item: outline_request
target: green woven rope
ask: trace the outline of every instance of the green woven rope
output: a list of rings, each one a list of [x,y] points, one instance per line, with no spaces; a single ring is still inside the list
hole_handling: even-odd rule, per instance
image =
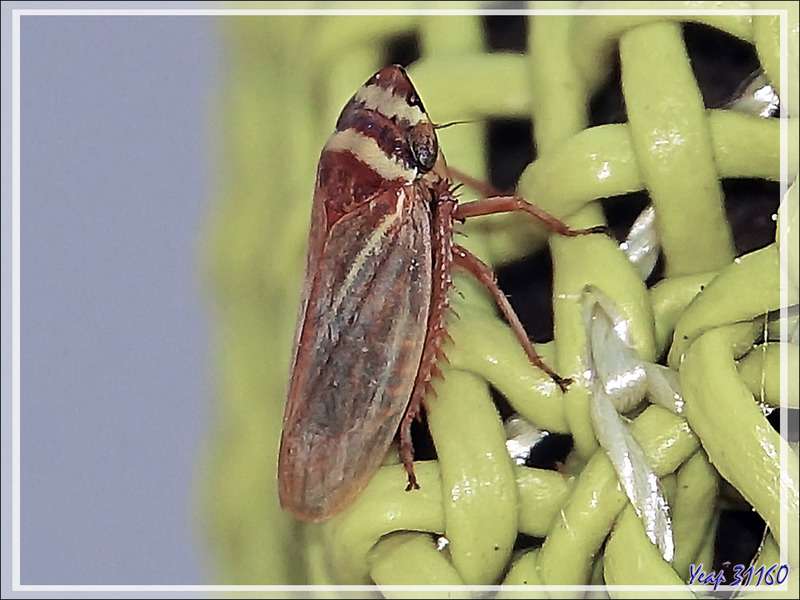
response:
[[[764,325],[763,314],[780,307],[778,243],[735,260],[731,232],[724,215],[721,177],[780,178],[779,122],[731,112],[704,109],[682,40],[680,21],[698,21],[754,43],[770,80],[778,82],[777,17],[711,16],[530,16],[528,54],[485,53],[478,16],[280,16],[228,18],[223,39],[231,49],[230,70],[219,103],[223,189],[211,227],[206,258],[216,302],[217,393],[219,412],[204,467],[203,512],[216,563],[215,582],[246,584],[640,584],[682,585],[692,563],[712,564],[719,478],[729,481],[772,527],[759,560],[790,563],[797,586],[798,455],[790,448],[788,473],[780,476],[778,458],[784,442],[766,421],[756,401],[777,404],[781,342],[771,341],[751,351]],[[460,319],[451,319],[444,378],[436,381],[427,421],[440,459],[416,466],[422,490],[406,494],[404,470],[397,464],[384,466],[351,510],[321,525],[300,525],[278,507],[275,468],[317,157],[343,104],[378,67],[387,41],[408,33],[418,34],[423,57],[408,70],[435,122],[529,116],[534,122],[538,158],[522,175],[518,192],[576,228],[604,223],[597,199],[646,189],[656,207],[667,268],[666,277],[650,290],[614,241],[607,237],[550,238],[524,217],[502,216],[468,224],[465,245],[491,265],[513,260],[549,242],[554,264],[555,341],[539,349],[560,374],[581,379],[586,343],[578,300],[587,283],[604,290],[630,322],[633,343],[642,358],[652,360],[669,350],[669,365],[680,370],[686,404],[685,419],[653,405],[633,420],[633,431],[664,484],[672,512],[676,551],[672,565],[665,563],[647,538],[592,430],[588,390],[575,384],[564,394],[533,366],[479,287],[460,277],[452,300]],[[518,412],[540,428],[572,434],[576,443],[568,479],[555,472],[514,466],[506,451],[504,429],[488,391],[491,383]],[[587,128],[589,98],[610,73],[612,53],[618,47],[629,123]],[[442,129],[440,139],[449,163],[481,179],[487,176],[482,124]],[[797,186],[793,186],[780,217],[790,224],[789,301],[797,303]],[[792,545],[788,559],[778,557],[780,492],[786,494]],[[511,551],[519,532],[546,539],[542,547],[518,556]],[[789,116],[797,119],[797,54],[790,67]],[[431,534],[447,536],[449,555],[437,550]],[[592,3],[591,8],[636,8],[636,3]],[[797,383],[793,380],[788,400],[797,407]],[[797,363],[797,346],[789,345],[790,359]],[[658,8],[685,7],[685,3],[667,2]],[[791,44],[797,45],[797,10]]]

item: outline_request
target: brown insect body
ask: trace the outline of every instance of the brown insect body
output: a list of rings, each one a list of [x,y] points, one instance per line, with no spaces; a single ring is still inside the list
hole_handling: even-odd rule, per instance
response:
[[[399,429],[401,459],[408,473],[408,489],[416,487],[410,427],[429,388],[446,334],[445,319],[453,263],[475,275],[492,294],[532,361],[563,387],[567,384],[539,359],[505,296],[497,287],[490,269],[467,251],[453,243],[453,220],[498,212],[524,210],[563,235],[579,234],[517,197],[496,197],[458,206],[433,126],[404,70],[396,65],[382,69],[363,85],[343,109],[334,132],[320,155],[313,202],[305,284],[298,322],[278,466],[280,504],[303,521],[320,521],[342,511],[358,496],[380,466]]]
[[[440,157],[434,129],[404,71],[396,66],[381,70],[363,86],[343,110],[334,133],[320,156],[313,204],[305,287],[299,321],[279,459],[280,503],[302,520],[321,520],[344,508],[357,496],[381,464],[408,408],[419,404],[434,369],[444,325],[452,241],[452,208],[442,211],[443,205],[455,206],[447,179],[431,171]]]

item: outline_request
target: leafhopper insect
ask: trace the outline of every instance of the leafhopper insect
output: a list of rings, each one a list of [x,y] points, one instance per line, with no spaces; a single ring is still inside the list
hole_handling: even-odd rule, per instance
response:
[[[389,66],[370,77],[345,106],[319,160],[312,211],[304,287],[298,321],[278,465],[280,504],[302,521],[320,521],[342,511],[353,502],[379,468],[395,436],[399,436],[401,458],[408,475],[408,489],[416,488],[410,427],[431,387],[446,335],[445,321],[453,266],[471,272],[491,293],[531,360],[564,389],[568,383],[540,360],[505,295],[497,286],[491,269],[453,240],[454,223],[474,216],[513,211],[525,211],[563,235],[594,233],[596,229],[575,231],[517,196],[497,196],[459,205],[453,191],[453,182],[437,140],[436,129],[403,67]]]

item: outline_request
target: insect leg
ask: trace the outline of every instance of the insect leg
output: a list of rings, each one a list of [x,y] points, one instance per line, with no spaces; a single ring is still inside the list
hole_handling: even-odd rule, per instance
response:
[[[414,450],[411,435],[411,425],[414,419],[418,418],[422,407],[427,408],[425,396],[433,391],[431,380],[442,375],[436,362],[447,359],[442,350],[442,344],[450,338],[445,328],[445,318],[449,308],[448,293],[452,283],[450,272],[452,261],[452,213],[456,205],[456,199],[449,196],[440,195],[440,200],[436,205],[432,223],[432,237],[431,242],[434,259],[433,263],[431,299],[427,333],[413,392],[399,429],[400,457],[408,476],[407,492],[420,487],[416,479],[413,466],[413,458]]]
[[[524,212],[534,217],[543,225],[552,231],[563,236],[571,237],[582,235],[600,233],[607,233],[607,228],[603,226],[598,226],[585,229],[572,229],[559,219],[537,207],[521,197],[513,196],[494,196],[458,205],[453,217],[457,220],[463,220],[467,218],[506,212]]]
[[[558,384],[564,392],[573,380],[561,377],[539,357],[533,345],[529,340],[522,324],[504,293],[497,285],[495,275],[489,267],[474,255],[464,248],[458,245],[453,246],[453,257],[454,263],[467,271],[475,277],[490,293],[508,322],[512,330],[522,345],[532,364],[545,372]]]
[[[608,233],[607,228],[602,226],[586,229],[574,230],[570,228],[562,221],[519,196],[509,195],[495,188],[491,184],[475,178],[449,166],[448,171],[452,178],[461,182],[478,192],[485,198],[460,205],[455,210],[454,219],[461,220],[474,216],[480,216],[505,212],[526,212],[535,218],[546,227],[558,234],[570,237],[578,235],[597,233]]]
[[[420,488],[416,478],[413,465],[413,460],[414,450],[411,435],[411,424],[416,416],[417,411],[415,406],[409,406],[401,424],[399,432],[400,442],[400,455],[401,461],[407,473],[408,479],[407,491]]]

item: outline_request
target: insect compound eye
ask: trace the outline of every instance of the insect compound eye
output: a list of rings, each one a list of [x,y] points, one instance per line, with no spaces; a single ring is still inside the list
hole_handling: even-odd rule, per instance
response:
[[[411,136],[411,148],[417,167],[422,173],[426,173],[431,170],[436,162],[438,151],[438,143],[435,134],[432,132],[421,131]]]

